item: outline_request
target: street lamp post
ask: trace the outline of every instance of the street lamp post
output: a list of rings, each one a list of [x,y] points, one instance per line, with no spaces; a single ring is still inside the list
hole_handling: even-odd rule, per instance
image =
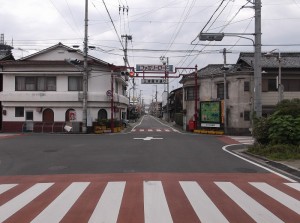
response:
[[[278,51],[278,56],[276,56],[278,61],[278,69],[279,67],[278,74],[277,82],[278,96],[278,102],[281,102],[283,99],[283,92],[284,86],[282,84],[282,76],[281,72],[282,74],[281,61],[282,63],[281,53],[279,49],[274,49],[264,55],[268,57],[269,57],[274,55],[274,51]]]

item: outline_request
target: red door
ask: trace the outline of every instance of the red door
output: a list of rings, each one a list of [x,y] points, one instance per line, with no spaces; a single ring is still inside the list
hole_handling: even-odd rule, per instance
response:
[[[52,123],[54,122],[54,113],[52,109],[45,109],[43,112],[43,122]]]

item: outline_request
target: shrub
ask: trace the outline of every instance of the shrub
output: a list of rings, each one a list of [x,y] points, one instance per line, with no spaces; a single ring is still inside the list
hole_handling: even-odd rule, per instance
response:
[[[268,133],[270,141],[273,144],[291,144],[295,145],[300,144],[300,116],[296,118],[295,118],[291,115],[280,115],[280,113],[279,112],[275,112],[269,119],[269,125],[270,125]]]
[[[257,142],[264,145],[271,144],[283,144],[300,145],[300,99],[294,99],[292,100],[284,100],[277,105],[274,113],[270,117],[266,118],[263,117],[258,119],[254,119],[253,135]]]
[[[269,143],[270,141],[268,133],[270,125],[269,122],[268,118],[262,117],[260,118],[255,118],[254,121],[253,136],[256,140],[257,143],[262,144],[264,145]]]

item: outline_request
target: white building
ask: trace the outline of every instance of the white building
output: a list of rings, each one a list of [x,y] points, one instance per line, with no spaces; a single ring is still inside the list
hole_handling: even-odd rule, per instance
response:
[[[0,128],[3,132],[16,132],[25,131],[62,132],[65,124],[72,124],[74,129],[79,131],[82,124],[83,105],[82,101],[83,53],[60,43],[51,47],[26,57],[19,60],[0,61],[0,90],[1,121]],[[93,123],[100,119],[111,119],[111,110],[115,119],[119,120],[126,117],[127,107],[130,101],[126,95],[127,82],[124,77],[120,76],[118,71],[113,74],[114,104],[112,110],[111,100],[107,94],[111,89],[112,78],[111,71],[118,67],[88,55],[88,70],[87,115],[87,123],[88,129],[92,128]],[[80,64],[74,65],[66,61],[71,58],[79,60]]]
[[[226,121],[228,134],[250,134],[252,114],[254,111],[253,105],[254,91],[254,53],[247,53],[241,52],[236,64],[232,64],[232,69],[226,71]],[[300,52],[295,52],[289,53],[284,51],[279,58],[278,54],[274,53],[274,57],[268,57],[262,53],[262,84],[261,89],[262,115],[267,116],[273,112],[275,107],[279,100],[278,81],[279,71],[281,74],[281,82],[283,99],[289,99],[300,98]],[[197,104],[198,120],[194,120],[195,114],[195,83],[193,74],[182,78],[181,82],[183,85],[183,117],[184,129],[188,129],[188,125],[189,121],[197,121],[197,128],[201,128],[200,111],[200,103],[208,101],[219,101],[224,100],[224,77],[223,64],[211,64],[199,70],[197,75],[198,79],[197,89]],[[221,129],[224,128],[224,103],[221,107],[222,110]]]

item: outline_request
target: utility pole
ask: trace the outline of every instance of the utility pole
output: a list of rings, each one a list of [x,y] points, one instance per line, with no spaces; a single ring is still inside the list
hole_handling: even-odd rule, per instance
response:
[[[170,119],[169,110],[169,69],[168,71],[169,67],[169,58],[164,56],[161,56],[160,59],[165,66],[166,64],[165,73],[165,77],[167,84],[167,102],[166,106],[167,114],[167,121],[168,123]],[[166,58],[166,62],[165,60]]]
[[[223,73],[224,77],[224,101],[223,99],[224,105],[224,115],[223,119],[224,123],[224,134],[228,133],[227,132],[227,105],[226,101],[227,97],[227,91],[226,87],[227,89],[226,73],[227,71],[225,70],[226,64],[227,63],[226,60],[226,48],[223,49],[224,65]]]
[[[167,87],[167,121],[168,123],[170,119],[169,108],[169,70],[168,72],[169,64],[169,59],[167,56],[166,60],[167,59],[166,67],[167,67],[166,75]]]
[[[88,54],[88,0],[86,0],[85,3],[85,24],[84,43],[84,63],[83,82],[83,103],[82,122],[82,133],[87,133],[87,88],[88,70],[88,64],[87,60]]]
[[[128,34],[124,35],[121,35],[122,38],[125,38],[125,47],[123,51],[124,51],[124,59],[123,57],[124,61],[126,67],[128,65],[129,67],[128,59],[127,50],[128,44],[128,40],[132,41],[130,40],[132,40],[132,36],[131,35],[127,35]]]
[[[157,98],[157,85],[155,85],[156,87],[155,100],[156,98],[155,109],[156,113],[155,111],[156,114],[156,118],[158,116],[157,113],[158,113],[158,109]]]
[[[127,52],[128,44],[128,40],[132,41],[132,37],[133,36],[129,35],[125,34],[127,35],[121,35],[121,38],[125,38],[125,46],[123,52],[124,50],[124,59],[123,57],[125,66],[126,67],[128,66],[129,68],[128,56]],[[132,90],[133,88],[133,97],[134,99],[135,92],[135,82],[133,77],[132,81],[133,85]],[[130,104],[130,97],[129,99],[129,106]],[[134,100],[133,101],[133,106],[134,104]]]
[[[254,55],[255,59],[254,64],[254,110],[256,114],[257,118],[262,116],[262,103],[261,98],[262,84],[261,63],[261,34],[262,36],[261,29],[261,0],[255,0],[255,7],[254,5],[255,11],[255,51]]]

